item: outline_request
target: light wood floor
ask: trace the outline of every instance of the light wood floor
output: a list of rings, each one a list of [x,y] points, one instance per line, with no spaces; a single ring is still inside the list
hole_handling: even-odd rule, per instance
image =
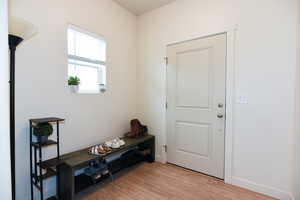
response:
[[[274,199],[266,196],[233,186],[225,184],[221,180],[198,173],[183,169],[172,165],[157,163],[144,163],[124,172],[115,179],[114,183],[107,183],[96,186],[86,190],[77,196],[78,199],[93,200],[274,200]]]

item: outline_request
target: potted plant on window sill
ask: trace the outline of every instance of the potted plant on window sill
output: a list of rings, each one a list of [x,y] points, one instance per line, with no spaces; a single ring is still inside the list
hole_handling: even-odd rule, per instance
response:
[[[71,92],[76,93],[79,91],[79,87],[80,81],[79,77],[75,76],[70,76],[68,80],[68,85]]]
[[[52,135],[53,131],[53,128],[51,124],[47,122],[48,123],[40,123],[35,126],[33,130],[33,134],[36,136],[37,140],[37,142],[42,143],[44,143],[48,141],[48,137]]]

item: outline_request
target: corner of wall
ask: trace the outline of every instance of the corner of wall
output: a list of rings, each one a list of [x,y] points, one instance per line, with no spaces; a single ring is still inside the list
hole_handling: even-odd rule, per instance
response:
[[[1,95],[0,102],[0,133],[1,131],[0,138],[0,151],[1,155],[0,162],[6,164],[1,166],[0,176],[1,180],[4,184],[0,187],[0,199],[4,199],[7,200],[11,199],[11,181],[10,158],[10,145],[9,126],[9,86],[8,82],[9,76],[8,77],[9,71],[8,62],[8,11],[7,6],[8,0],[0,1],[0,67],[0,97]]]
[[[293,191],[294,199],[296,200],[300,199],[300,190],[299,192],[300,184],[300,121],[300,105],[295,102],[300,102],[300,35],[299,37],[300,31],[300,0],[297,0],[298,5],[297,8],[297,55],[296,59],[295,88],[295,97],[294,128],[294,153],[293,174]]]

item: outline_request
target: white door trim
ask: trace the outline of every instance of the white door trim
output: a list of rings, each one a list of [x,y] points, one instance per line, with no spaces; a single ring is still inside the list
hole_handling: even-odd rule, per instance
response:
[[[232,184],[232,177],[233,155],[234,123],[234,114],[233,116],[234,111],[235,89],[235,82],[236,72],[235,68],[236,62],[236,47],[237,47],[236,43],[238,27],[236,24],[234,27],[215,33],[207,34],[193,39],[203,38],[220,34],[225,33],[227,34],[227,48],[226,71],[226,116],[225,139],[225,174],[224,179],[225,183]],[[163,144],[167,144],[167,116],[165,111],[165,120],[163,140]],[[167,162],[167,155],[163,150],[161,161],[165,163]],[[172,44],[181,43],[179,42],[174,42]],[[165,92],[165,101],[166,99],[166,91]],[[165,83],[167,85],[167,78]],[[167,44],[166,46],[171,45]],[[188,41],[190,40],[185,40]],[[186,41],[181,41],[184,42]],[[167,73],[166,74],[167,77]]]

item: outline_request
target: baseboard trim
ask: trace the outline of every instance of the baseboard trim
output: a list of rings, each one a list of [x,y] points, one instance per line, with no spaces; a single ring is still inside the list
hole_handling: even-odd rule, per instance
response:
[[[232,177],[232,185],[233,185],[247,189],[252,191],[266,195],[272,197],[282,200],[295,200],[292,194],[288,192],[280,190],[279,189],[256,183],[248,180],[236,177]]]
[[[236,177],[232,177],[230,180],[230,184],[243,188],[262,194],[279,199],[280,200],[295,200],[294,196],[290,193],[276,188],[253,182],[246,179]],[[165,163],[165,162],[162,156],[160,155],[156,155],[156,162]]]
[[[163,157],[160,155],[156,155],[155,161],[157,162],[164,163],[165,163]]]

